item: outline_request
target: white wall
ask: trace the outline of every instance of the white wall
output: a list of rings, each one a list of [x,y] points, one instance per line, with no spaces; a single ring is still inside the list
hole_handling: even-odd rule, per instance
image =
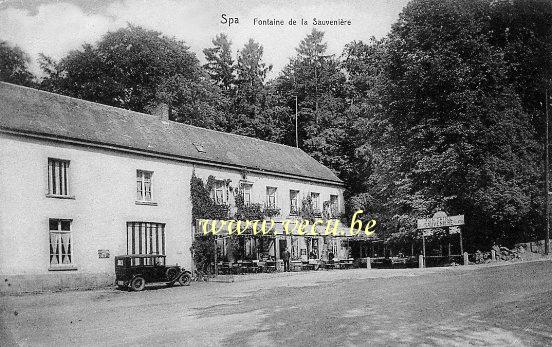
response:
[[[190,179],[193,171],[206,182],[208,176],[212,175],[219,179],[231,179],[235,188],[242,177],[240,171],[215,168],[118,152],[0,134],[0,274],[42,274],[53,273],[49,268],[49,237],[48,218],[72,219],[73,256],[77,269],[74,273],[112,273],[114,269],[114,255],[126,254],[126,221],[137,221],[165,223],[167,263],[191,267],[191,218]],[[289,213],[289,189],[301,191],[300,199],[312,191],[320,193],[320,206],[332,194],[339,196],[339,206],[343,209],[342,188],[329,185],[313,184],[303,181],[250,173],[246,180],[253,183],[252,198],[253,202],[265,202],[266,186],[278,187],[278,203],[285,218]],[[70,190],[75,199],[60,199],[47,197],[48,157],[70,160]],[[157,206],[136,205],[136,170],[153,171],[153,195]],[[99,259],[97,251],[101,249],[108,249],[112,255],[109,259]]]
[[[47,273],[49,269],[49,237],[48,218],[72,219],[73,256],[79,272],[114,272],[113,256],[126,253],[126,221],[137,221],[165,223],[167,262],[190,267],[190,254],[191,236],[190,231],[191,205],[189,197],[189,180],[192,170],[190,165],[178,164],[174,162],[67,145],[17,138],[0,135],[0,201],[2,213],[0,217],[0,229],[2,236],[0,244],[0,273],[12,274],[31,273]],[[75,199],[47,198],[48,157],[70,160],[70,190]],[[153,185],[154,200],[159,206],[136,205],[136,169],[153,171]],[[111,258],[99,259],[98,253],[100,249],[110,250]]]

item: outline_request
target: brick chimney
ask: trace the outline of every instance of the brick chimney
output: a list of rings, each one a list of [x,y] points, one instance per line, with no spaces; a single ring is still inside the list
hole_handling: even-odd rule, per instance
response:
[[[158,105],[154,107],[151,114],[157,117],[162,121],[168,121],[169,119],[169,105],[165,103],[159,103]]]

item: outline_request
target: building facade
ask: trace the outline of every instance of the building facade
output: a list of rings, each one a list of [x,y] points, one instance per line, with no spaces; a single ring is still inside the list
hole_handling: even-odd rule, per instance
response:
[[[160,106],[152,116],[0,82],[0,187],[0,270],[2,291],[27,291],[82,287],[114,283],[114,256],[124,254],[166,254],[168,263],[192,268],[191,244],[194,236],[191,210],[190,181],[193,174],[205,180],[210,176],[242,188],[245,200],[278,208],[281,219],[293,215],[302,200],[308,196],[318,208],[330,207],[335,215],[343,211],[343,184],[332,172],[299,149],[256,139],[199,128],[169,121],[166,108]],[[225,186],[215,184],[212,190],[212,200],[226,203],[232,198]]]

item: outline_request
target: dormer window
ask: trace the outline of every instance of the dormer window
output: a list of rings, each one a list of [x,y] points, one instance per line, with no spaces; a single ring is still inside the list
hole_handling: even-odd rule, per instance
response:
[[[203,144],[195,142],[193,144],[194,146],[198,152],[202,153],[206,152],[205,148],[204,148]]]

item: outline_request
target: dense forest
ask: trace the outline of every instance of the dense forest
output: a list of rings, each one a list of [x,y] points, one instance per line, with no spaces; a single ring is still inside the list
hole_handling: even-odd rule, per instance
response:
[[[328,54],[323,32],[314,30],[298,44],[295,54],[275,78],[267,79],[272,66],[263,60],[263,45],[251,39],[236,54],[227,35],[217,35],[203,52],[207,63],[203,64],[184,42],[155,31],[132,25],[106,34],[96,43],[87,43],[58,60],[41,54],[39,62],[43,73],[38,78],[29,71],[29,55],[6,41],[0,41],[0,79],[6,81],[146,113],[158,102],[169,103],[174,121],[255,137],[292,146],[296,146],[295,115],[297,102],[299,147],[333,170],[346,184],[347,214],[360,208],[379,221],[379,238],[398,241],[416,237],[415,219],[429,216],[438,210],[465,215],[466,224],[463,230],[468,250],[483,249],[495,242],[505,245],[544,238],[544,176],[543,163],[545,90],[551,87],[552,69],[552,2],[537,0],[413,0],[403,10],[387,36],[348,43],[339,55]]]

